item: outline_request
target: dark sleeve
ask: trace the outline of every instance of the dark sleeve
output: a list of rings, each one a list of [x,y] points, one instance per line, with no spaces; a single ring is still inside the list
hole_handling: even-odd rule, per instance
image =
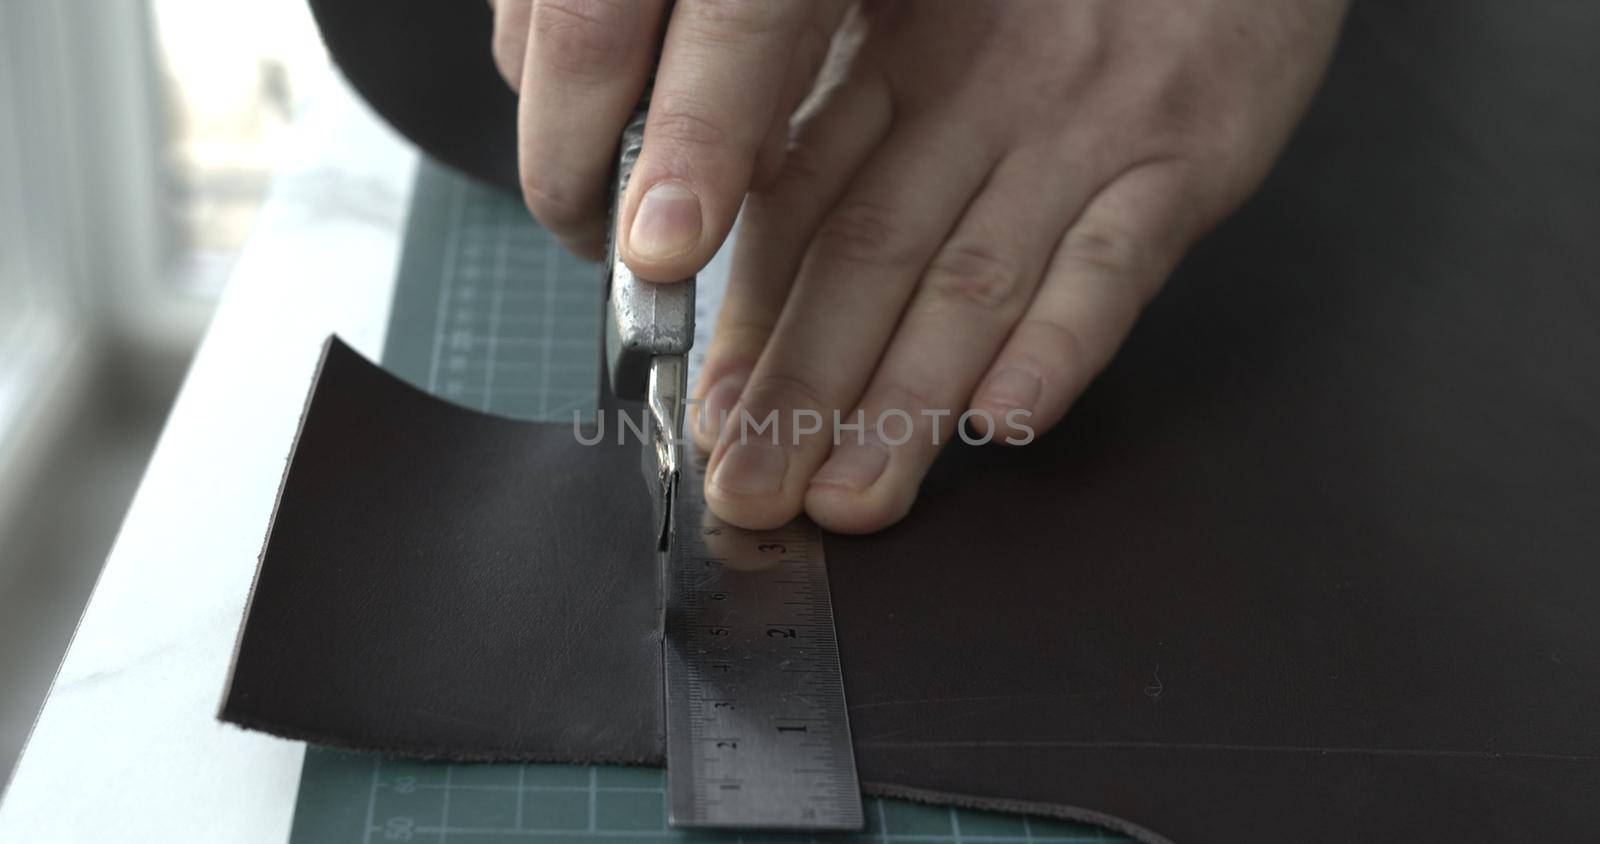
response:
[[[310,5],[331,57],[347,79],[381,116],[428,154],[479,179],[515,189],[517,182],[515,139],[516,98],[498,74],[491,56],[492,15],[487,3],[458,0],[311,0]]]

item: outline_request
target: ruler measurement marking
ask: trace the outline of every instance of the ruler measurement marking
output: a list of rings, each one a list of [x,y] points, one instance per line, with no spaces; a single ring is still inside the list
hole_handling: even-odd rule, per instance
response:
[[[670,587],[665,642],[669,812],[674,825],[784,829],[859,829],[863,821],[825,569],[816,527],[798,523],[776,531],[747,532],[707,520],[698,478],[685,477],[678,515],[680,531],[666,577]]]

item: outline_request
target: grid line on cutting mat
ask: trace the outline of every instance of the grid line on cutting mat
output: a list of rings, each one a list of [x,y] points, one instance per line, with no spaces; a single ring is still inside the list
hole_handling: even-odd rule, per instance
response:
[[[599,375],[601,268],[570,256],[532,223],[518,199],[425,162],[419,169],[382,363],[417,386],[465,406],[509,417],[558,422],[594,408]],[[865,844],[1071,844],[1128,840],[1086,824],[872,799],[866,805],[867,829],[860,833],[814,837],[682,831],[667,828],[664,771],[655,768],[528,764],[451,764],[410,760],[308,746],[291,838],[292,844],[347,844],[398,841],[468,844],[525,842],[585,844],[712,841],[746,844],[824,840]]]

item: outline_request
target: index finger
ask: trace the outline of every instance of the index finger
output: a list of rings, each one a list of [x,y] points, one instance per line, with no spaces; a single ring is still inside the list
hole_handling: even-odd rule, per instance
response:
[[[615,165],[617,142],[645,87],[658,38],[664,0],[536,0],[529,9],[527,46],[519,90],[519,167],[525,201],[536,218],[572,251],[589,258],[599,258],[605,241],[609,197],[608,176]]]

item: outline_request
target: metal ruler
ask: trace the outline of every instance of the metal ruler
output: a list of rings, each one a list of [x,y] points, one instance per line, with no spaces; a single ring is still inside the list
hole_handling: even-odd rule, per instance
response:
[[[721,522],[706,510],[702,486],[703,460],[682,477],[678,499],[677,538],[668,562],[664,660],[670,822],[675,826],[809,830],[857,830],[863,820],[820,530],[804,518],[773,531],[746,531]]]

